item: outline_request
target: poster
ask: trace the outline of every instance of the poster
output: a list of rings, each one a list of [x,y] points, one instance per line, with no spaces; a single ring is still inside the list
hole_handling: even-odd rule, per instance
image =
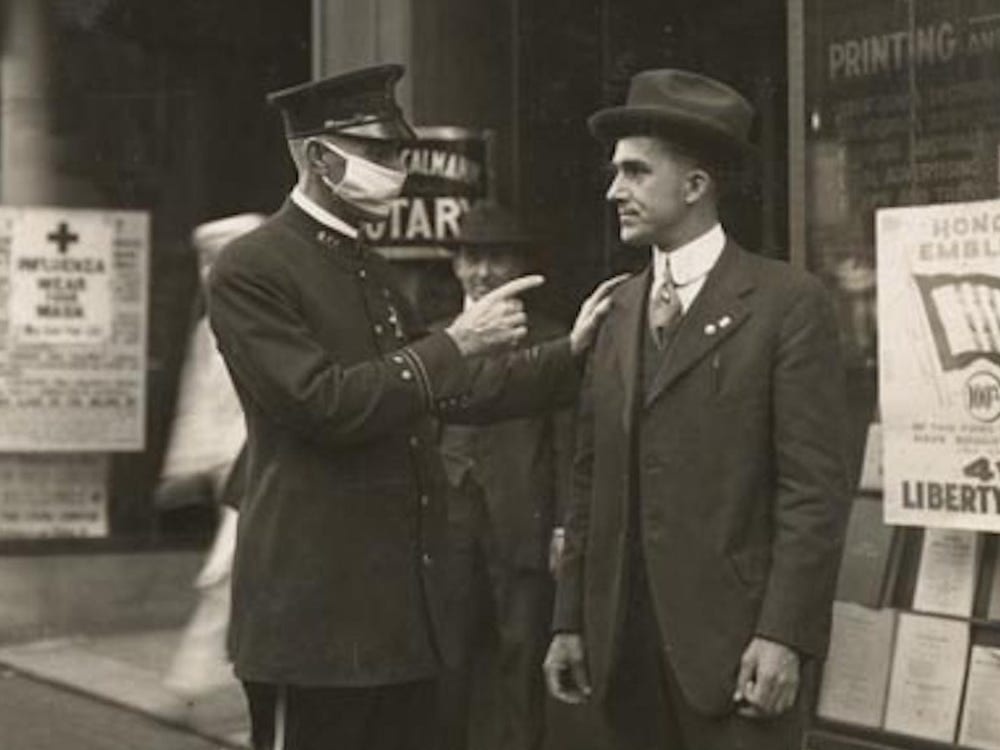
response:
[[[970,628],[968,622],[903,612],[899,614],[894,655],[883,727],[890,731],[951,744],[956,733],[969,648]]]
[[[894,0],[805,1],[807,222],[808,268],[823,276],[833,291],[847,360],[854,367],[872,368],[877,357],[874,212],[884,207],[991,199],[998,194],[1000,127],[1000,18],[995,0],[949,0],[901,3]]]
[[[1000,532],[1000,200],[880,210],[877,214],[878,299],[880,391],[884,449],[884,501],[887,523],[929,526]]]
[[[408,176],[401,196],[394,201],[388,220],[384,224],[366,225],[367,238],[385,255],[392,258],[412,258],[439,255],[446,258],[446,248],[454,245],[459,231],[459,221],[475,201],[485,198],[490,184],[488,162],[488,143],[484,133],[453,127],[418,127],[418,140],[404,143],[401,154]]]
[[[148,216],[143,212],[36,208],[0,207],[0,452],[115,451],[142,450],[144,442],[148,273]]]
[[[38,455],[0,455],[0,539],[24,539],[82,537],[102,537],[108,534],[108,507],[107,486],[108,457],[102,454]]]

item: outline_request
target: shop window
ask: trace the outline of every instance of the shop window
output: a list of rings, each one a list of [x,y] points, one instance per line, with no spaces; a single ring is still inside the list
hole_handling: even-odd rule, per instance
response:
[[[244,3],[235,0],[207,3],[194,0],[92,0],[38,3],[33,0],[11,0],[3,5],[2,108],[0,112],[2,199],[4,206],[44,206],[68,209],[133,210],[148,213],[150,229],[146,371],[147,393],[144,449],[107,455],[107,533],[113,544],[173,543],[211,533],[213,508],[195,500],[187,510],[159,511],[152,501],[174,403],[178,372],[198,295],[196,262],[189,235],[203,221],[238,212],[275,210],[293,181],[293,170],[283,148],[277,116],[264,105],[265,92],[308,78],[310,3],[304,0]],[[65,479],[80,468],[69,462]],[[18,462],[17,456],[4,455],[2,460]]]

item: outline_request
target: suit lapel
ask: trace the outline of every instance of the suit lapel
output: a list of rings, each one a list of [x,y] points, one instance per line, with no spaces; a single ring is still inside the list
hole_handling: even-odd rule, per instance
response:
[[[636,394],[638,369],[640,365],[641,328],[645,319],[644,310],[652,273],[651,266],[647,266],[645,270],[630,280],[623,286],[615,304],[613,317],[609,317],[606,323],[615,346],[617,364],[625,395],[623,421],[627,433],[631,428]]]
[[[651,387],[646,390],[645,406],[648,406],[675,381],[737,330],[752,312],[745,298],[753,287],[752,278],[744,267],[741,249],[732,242],[728,242],[716,265],[709,274],[695,301],[685,315],[663,364],[654,377]]]

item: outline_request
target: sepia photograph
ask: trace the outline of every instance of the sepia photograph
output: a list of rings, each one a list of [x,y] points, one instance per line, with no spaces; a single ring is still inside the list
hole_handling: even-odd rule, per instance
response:
[[[1000,750],[1000,0],[0,0],[0,750]]]

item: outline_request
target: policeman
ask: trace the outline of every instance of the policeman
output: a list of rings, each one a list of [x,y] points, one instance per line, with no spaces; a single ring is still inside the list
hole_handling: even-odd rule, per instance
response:
[[[406,177],[398,154],[401,141],[414,136],[393,95],[403,68],[384,64],[275,92],[268,100],[280,110],[299,181],[283,207],[256,230],[230,244],[213,267],[209,287],[209,315],[246,415],[245,497],[241,508],[234,571],[230,650],[248,699],[254,748],[428,748],[434,720],[435,677],[440,663],[438,584],[444,518],[440,492],[442,471],[433,448],[429,414],[466,407],[481,380],[497,405],[526,393],[546,398],[575,381],[576,355],[590,344],[597,321],[611,302],[600,293],[586,302],[572,336],[497,367],[472,367],[470,359],[516,343],[525,335],[525,315],[515,294],[541,282],[540,277],[518,279],[479,301],[444,330],[424,336],[385,263],[364,246],[361,224],[384,220]]]

